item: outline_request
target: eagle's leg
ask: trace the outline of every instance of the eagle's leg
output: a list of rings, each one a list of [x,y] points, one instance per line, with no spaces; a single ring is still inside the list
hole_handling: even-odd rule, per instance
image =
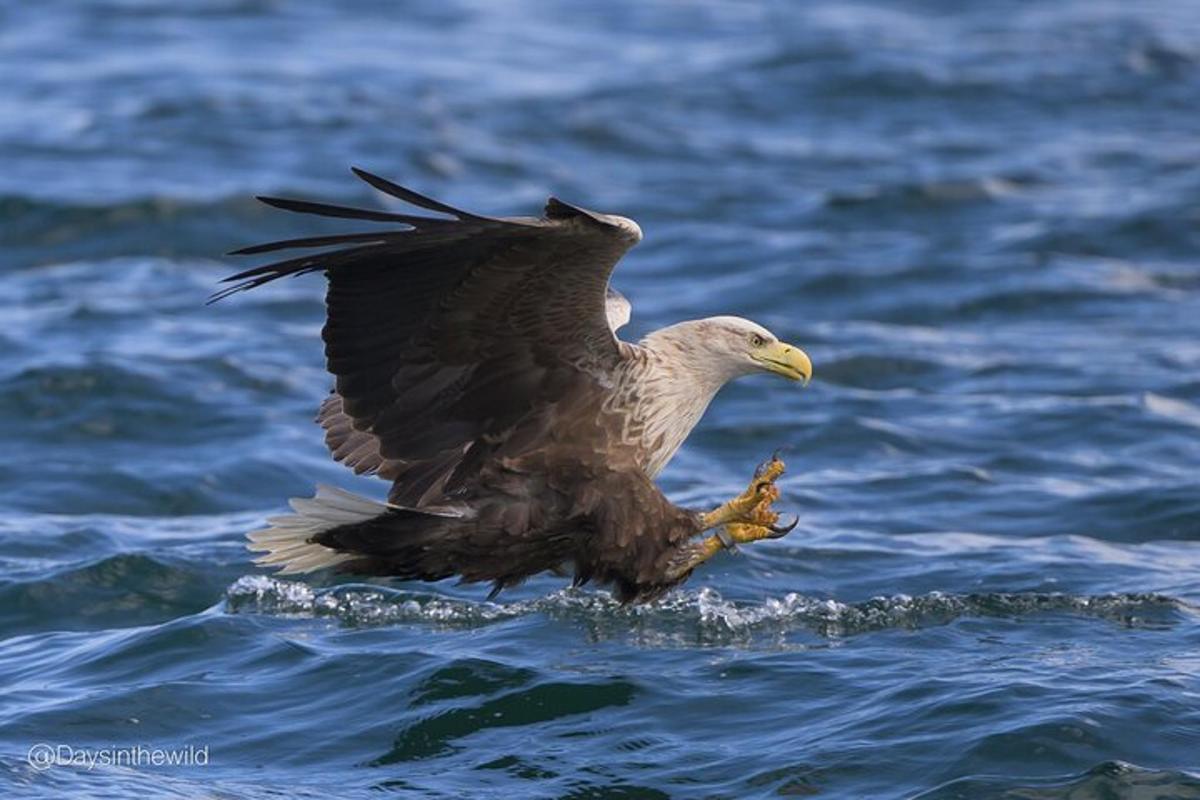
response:
[[[745,544],[766,539],[782,538],[796,526],[797,520],[782,526],[778,525],[780,516],[770,508],[780,494],[774,482],[784,473],[785,463],[775,454],[770,460],[760,465],[746,491],[712,511],[700,516],[701,531],[723,526],[721,531],[700,541],[681,548],[680,556],[671,570],[673,579],[682,577],[723,549],[727,549],[737,544]]]

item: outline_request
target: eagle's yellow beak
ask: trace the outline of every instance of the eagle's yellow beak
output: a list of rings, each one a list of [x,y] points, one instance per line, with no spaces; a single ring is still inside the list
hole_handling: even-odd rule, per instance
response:
[[[772,342],[765,345],[751,356],[767,370],[793,380],[802,381],[806,386],[811,379],[813,370],[811,361],[807,354],[799,348],[782,342]]]

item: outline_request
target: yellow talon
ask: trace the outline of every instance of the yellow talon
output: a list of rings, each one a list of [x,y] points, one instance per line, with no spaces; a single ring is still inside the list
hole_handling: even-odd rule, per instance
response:
[[[775,455],[771,460],[759,466],[751,483],[742,494],[701,517],[701,521],[704,529],[737,523],[742,523],[773,528],[779,519],[778,514],[770,510],[771,504],[779,498],[779,491],[774,482],[785,472],[785,463]]]
[[[766,539],[781,538],[797,526],[798,517],[783,525],[779,524],[779,514],[771,510],[771,504],[781,496],[774,482],[785,472],[785,463],[776,455],[756,468],[753,480],[742,494],[699,518],[702,529],[723,528],[718,532],[699,541],[686,544],[681,550],[669,573],[673,579],[681,579],[701,564],[723,549],[731,549],[737,544],[745,544]]]

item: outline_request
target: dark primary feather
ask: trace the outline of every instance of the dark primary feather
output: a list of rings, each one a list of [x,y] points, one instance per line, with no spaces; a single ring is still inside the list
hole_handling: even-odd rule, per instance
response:
[[[433,222],[437,220],[401,214],[300,200],[259,195],[256,199],[267,205],[291,212],[338,218],[357,219],[385,222],[400,222],[406,224]]]
[[[284,249],[291,249],[321,247],[343,244],[366,242],[380,244],[386,241],[393,234],[386,232],[363,232],[365,233],[307,237],[280,241],[245,247],[228,252],[228,255],[250,255]],[[236,276],[224,280],[237,280]]]
[[[491,218],[478,216],[447,205],[356,167],[352,167],[352,172],[361,179],[380,191],[409,203],[425,209],[450,215],[460,219],[486,220]]]

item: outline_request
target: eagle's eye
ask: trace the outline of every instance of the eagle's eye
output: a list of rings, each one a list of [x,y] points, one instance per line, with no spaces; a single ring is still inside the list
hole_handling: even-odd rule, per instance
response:
[[[751,344],[755,347],[763,347],[766,343],[766,339],[762,336],[758,334],[752,334],[750,337]]]

